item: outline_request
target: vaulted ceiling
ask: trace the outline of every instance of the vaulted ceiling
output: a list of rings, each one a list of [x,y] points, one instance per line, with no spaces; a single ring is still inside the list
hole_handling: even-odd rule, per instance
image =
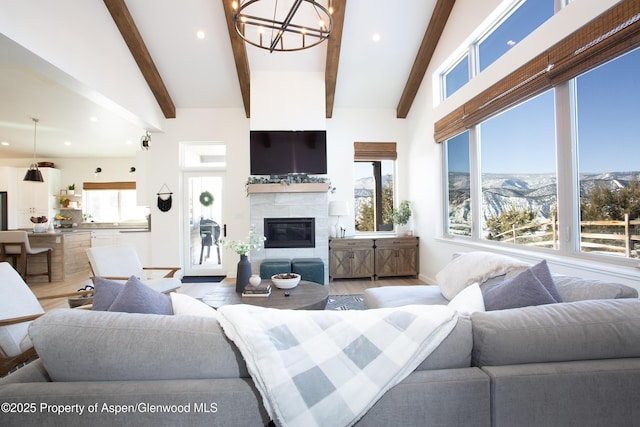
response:
[[[334,31],[329,41],[313,48],[295,52],[270,52],[245,44],[233,29],[231,0],[190,0],[186,2],[171,0],[104,0],[104,4],[93,3],[103,9],[96,16],[103,19],[105,13],[117,27],[125,43],[114,39],[133,56],[166,119],[175,118],[181,108],[243,108],[248,118],[250,110],[250,74],[259,71],[325,72],[326,116],[330,119],[338,108],[395,109],[399,118],[407,116],[455,0],[406,0],[402,2],[375,0],[333,0]],[[98,106],[79,91],[74,91],[64,77],[43,70],[52,66],[4,35],[0,26],[0,141],[8,141],[10,146],[0,146],[0,153],[7,157],[28,157],[33,147],[33,125],[31,118],[39,115],[38,154],[44,157],[125,156],[133,154],[143,130],[136,121],[104,106]],[[95,19],[86,26],[98,32],[109,20]],[[88,111],[100,119],[101,126],[84,123]],[[66,7],[82,0],[68,0],[62,7]],[[120,142],[126,139],[133,142],[128,145]],[[93,19],[85,14],[78,19]],[[70,141],[71,145],[64,146],[62,141]],[[285,5],[292,0],[279,0]]]

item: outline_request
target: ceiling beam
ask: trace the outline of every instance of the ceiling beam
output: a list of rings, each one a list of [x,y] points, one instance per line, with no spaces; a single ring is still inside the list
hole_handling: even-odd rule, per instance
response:
[[[138,66],[161,109],[164,115],[167,119],[176,117],[176,109],[174,104],[143,40],[127,7],[124,0],[104,0],[105,4]]]
[[[231,5],[231,0],[222,0],[232,49],[242,97],[245,110],[246,117],[250,119],[250,72],[245,43],[237,33],[235,27],[233,20],[234,11]]]
[[[333,10],[332,18],[333,22],[333,28],[330,36],[328,42],[326,58],[325,75],[326,118],[332,118],[337,78],[340,53],[346,4],[346,0],[335,0],[332,2]]]
[[[435,7],[410,73],[397,108],[397,118],[406,118],[426,73],[429,64],[454,4],[456,0],[437,0]]]

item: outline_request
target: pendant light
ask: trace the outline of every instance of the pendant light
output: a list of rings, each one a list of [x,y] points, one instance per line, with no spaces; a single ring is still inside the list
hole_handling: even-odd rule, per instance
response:
[[[44,182],[44,180],[41,172],[39,171],[37,163],[35,159],[36,155],[36,136],[37,124],[40,120],[36,118],[32,118],[34,125],[34,143],[33,162],[30,166],[25,175],[23,181]]]

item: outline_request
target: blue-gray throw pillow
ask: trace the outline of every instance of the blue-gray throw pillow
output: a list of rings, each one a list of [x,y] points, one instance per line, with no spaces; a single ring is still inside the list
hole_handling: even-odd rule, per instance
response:
[[[498,310],[556,303],[556,301],[534,274],[531,269],[527,269],[516,276],[490,288],[483,295],[486,311]]]
[[[539,263],[529,268],[531,271],[542,284],[555,300],[555,302],[564,302],[556,286],[549,269],[546,260],[544,260]]]
[[[131,276],[125,284],[122,290],[107,311],[120,312],[151,314],[173,315],[171,300],[169,296],[156,291],[142,283],[137,277]]]
[[[94,278],[94,285],[93,310],[100,311],[107,311],[113,303],[124,287],[124,284],[116,281],[106,279],[99,277]]]

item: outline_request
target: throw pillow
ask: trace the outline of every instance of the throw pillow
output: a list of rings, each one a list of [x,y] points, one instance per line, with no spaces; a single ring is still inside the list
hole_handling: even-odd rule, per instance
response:
[[[494,286],[483,294],[485,307],[486,311],[499,310],[531,306],[550,304],[557,302],[533,273],[529,268],[513,278]]]
[[[190,315],[195,316],[217,318],[217,311],[210,306],[194,298],[187,295],[175,292],[171,292],[170,296],[174,315]]]
[[[457,311],[460,315],[469,316],[475,312],[485,312],[485,307],[482,293],[478,284],[479,283],[474,283],[463,290],[459,293],[449,302],[448,306]]]
[[[472,283],[481,283],[490,278],[504,274],[512,270],[522,270],[527,268],[531,265],[511,257],[482,251],[477,251],[464,254],[455,258],[446,265],[436,276],[436,282],[440,287],[443,296],[449,300],[453,298],[462,290]]]
[[[94,287],[93,310],[102,311],[107,311],[124,287],[124,284],[113,280],[105,279],[97,276],[94,281]]]
[[[564,302],[556,286],[549,269],[546,260],[544,260],[539,263],[529,268],[536,277],[547,290],[555,300],[555,302]]]
[[[125,284],[122,290],[107,311],[120,312],[169,315],[173,314],[170,297],[154,290],[144,284],[135,276],[131,276]]]

